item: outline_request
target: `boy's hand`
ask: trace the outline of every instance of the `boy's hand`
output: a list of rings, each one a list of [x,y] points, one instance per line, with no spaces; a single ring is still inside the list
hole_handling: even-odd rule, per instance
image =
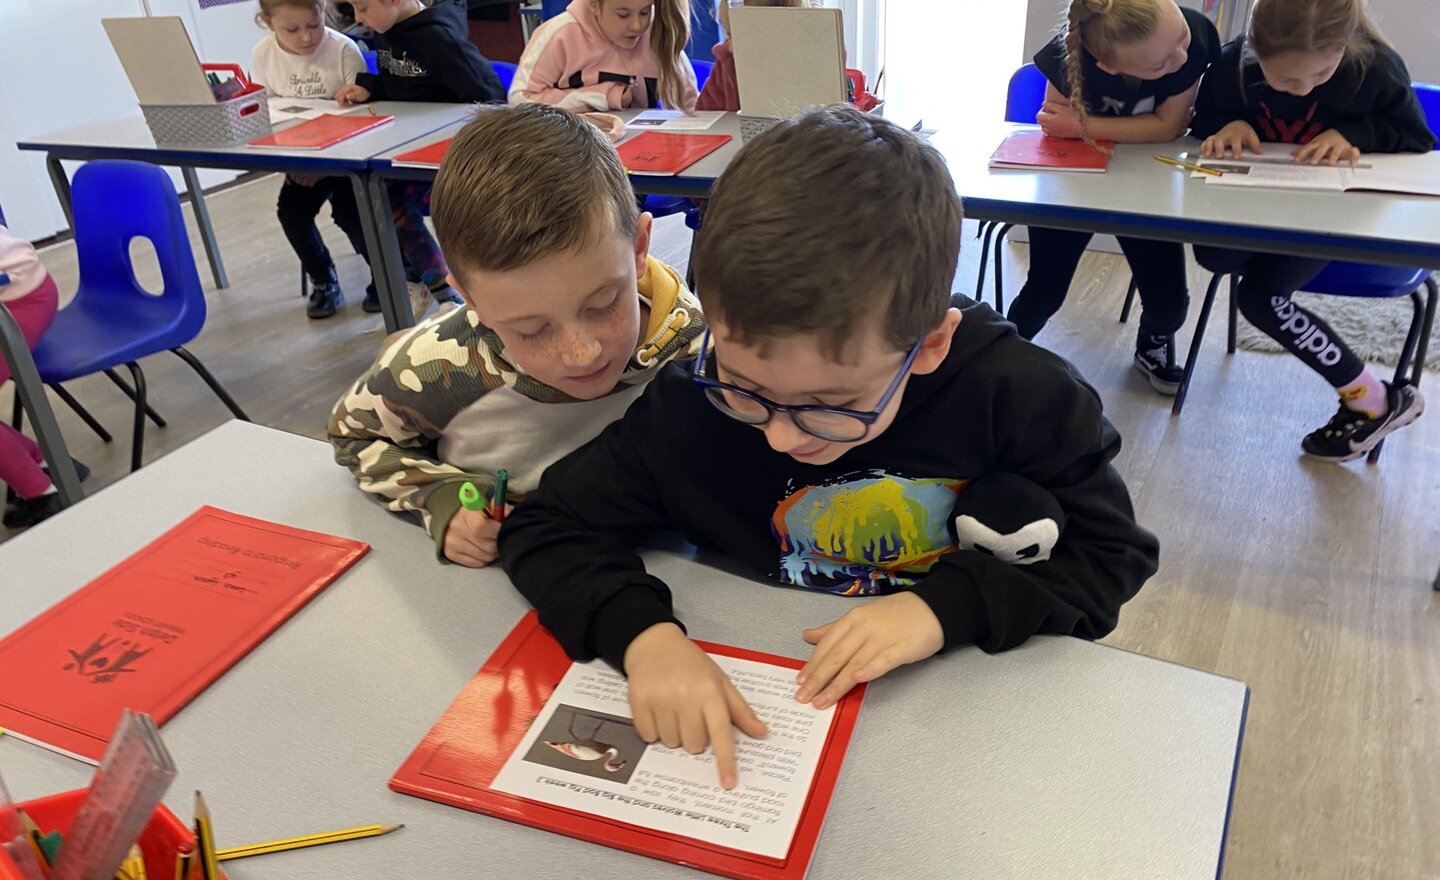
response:
[[[337,91],[335,98],[340,105],[345,106],[364,103],[370,99],[371,93],[366,89],[356,84],[347,84]]]
[[[629,700],[637,732],[647,742],[661,741],[667,748],[683,747],[690,754],[698,754],[713,744],[720,785],[732,790],[738,783],[733,736],[730,730],[732,723],[752,737],[763,737],[768,730],[718,665],[672,622],[650,626],[630,643],[623,658],[624,670],[629,680]]]
[[[1308,162],[1313,166],[1325,161],[1332,166],[1343,160],[1354,166],[1358,161],[1362,152],[1355,147],[1340,133],[1334,129],[1329,129],[1316,137],[1292,153],[1294,162],[1301,164]]]
[[[444,555],[453,562],[469,567],[480,568],[494,562],[498,555],[497,537],[501,524],[483,512],[468,510],[462,506],[451,518],[446,529],[443,548]],[[512,510],[513,506],[507,504],[506,513]]]
[[[873,680],[900,666],[930,657],[944,646],[943,630],[938,619],[925,601],[912,592],[901,592],[872,600],[848,612],[839,619],[819,627],[805,630],[803,636],[806,642],[817,646],[810,660],[796,676],[800,687],[795,697],[800,702],[811,702],[819,710],[835,703],[856,684]]]
[[[1209,158],[1224,158],[1228,156],[1240,158],[1244,149],[1248,148],[1255,154],[1263,154],[1260,138],[1254,128],[1248,123],[1242,120],[1235,120],[1210,137],[1205,139],[1201,147],[1201,156]]]
[[[1043,133],[1048,136],[1069,139],[1083,139],[1083,132],[1078,115],[1068,102],[1046,101],[1037,115],[1037,121]]]

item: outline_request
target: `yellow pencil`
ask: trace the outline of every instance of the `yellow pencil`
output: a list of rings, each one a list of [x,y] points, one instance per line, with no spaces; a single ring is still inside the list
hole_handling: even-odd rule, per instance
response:
[[[220,874],[215,849],[211,815],[201,793],[197,791],[195,795],[195,804],[194,809],[197,852],[197,857],[204,880],[218,880]]]
[[[373,106],[366,106],[370,116],[376,116],[377,114]]]
[[[283,839],[219,850],[216,855],[218,861],[223,861],[290,850],[387,834],[404,826],[399,824],[376,824]]]
[[[1153,157],[1159,161],[1175,166],[1213,176],[1223,176],[1223,172],[1219,170],[1190,163],[1168,156],[1161,154],[1157,154]]]
[[[138,845],[132,845],[130,851],[122,862],[116,880],[147,880],[147,874],[142,853]]]

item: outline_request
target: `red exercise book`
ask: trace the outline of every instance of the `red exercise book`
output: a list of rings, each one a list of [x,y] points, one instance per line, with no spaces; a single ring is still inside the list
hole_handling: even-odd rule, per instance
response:
[[[285,128],[249,142],[251,147],[316,150],[323,149],[392,121],[394,116],[350,113],[346,114],[326,114]]]
[[[677,174],[716,150],[732,139],[731,135],[701,134],[685,134],[648,131],[639,134],[621,143],[617,148],[625,169],[631,174],[664,176]]]
[[[1040,130],[1022,130],[1010,134],[990,157],[989,168],[1102,172],[1106,170],[1110,157],[1108,153],[1090,146],[1082,140],[1053,138],[1045,135]],[[1113,149],[1114,141],[1096,141],[1104,149]]]
[[[395,166],[408,167],[438,168],[454,138],[447,138],[421,148],[398,154],[392,158],[391,164]]]
[[[367,544],[247,517],[206,506],[0,641],[0,725],[10,734],[97,764],[124,709],[148,713],[162,725],[370,549]]]
[[[741,838],[753,829],[732,829],[738,823],[764,824],[767,819],[739,810],[724,810],[725,794],[714,783],[714,763],[703,763],[704,799],[666,797],[646,793],[644,779],[655,777],[676,752],[640,742],[630,719],[550,700],[561,680],[578,669],[531,611],[520,621],[389,781],[393,790],[642,855],[742,880],[799,880],[805,876],[861,706],[865,686],[856,687],[834,707],[827,735],[811,737],[819,757],[813,775],[795,774],[793,791],[798,818],[793,835],[770,845],[785,851],[778,857],[629,822],[604,812],[620,800],[640,814],[673,813],[667,819],[693,829],[725,825]],[[513,753],[521,760],[517,766],[543,788],[595,806],[595,812],[502,791],[498,780]],[[802,661],[700,642],[707,653],[753,662],[791,683]],[[748,795],[772,783],[764,759],[747,766],[742,760],[740,784],[734,793]],[[760,748],[780,752],[783,713],[771,721],[771,735],[755,742]],[[604,750],[606,743],[624,743],[627,735],[635,741],[624,750]],[[519,751],[533,724],[539,726],[526,751]],[[620,679],[609,700],[625,700]]]

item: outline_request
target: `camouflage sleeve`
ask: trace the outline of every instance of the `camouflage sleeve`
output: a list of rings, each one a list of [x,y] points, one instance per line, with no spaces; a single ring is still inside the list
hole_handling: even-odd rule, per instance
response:
[[[468,480],[486,492],[494,478],[467,473],[438,459],[438,439],[449,417],[487,390],[483,381],[454,383],[455,373],[443,368],[457,340],[444,335],[429,321],[389,341],[375,362],[334,406],[327,431],[338,463],[352,471],[361,490],[389,510],[414,515],[435,541],[437,557],[443,560],[443,539],[450,520],[459,508],[459,487]],[[452,381],[439,381],[447,373]]]

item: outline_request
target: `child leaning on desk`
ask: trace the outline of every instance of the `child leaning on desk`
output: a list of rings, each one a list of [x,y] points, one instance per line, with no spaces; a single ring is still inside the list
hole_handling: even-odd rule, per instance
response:
[[[1211,157],[1266,152],[1262,142],[1286,144],[1273,152],[1290,152],[1296,162],[1355,162],[1366,152],[1426,152],[1437,144],[1412,88],[1406,65],[1369,19],[1361,0],[1257,0],[1246,33],[1228,43],[1201,87],[1191,134],[1203,140],[1201,154]],[[1318,374],[1338,393],[1339,405],[1331,420],[1302,438],[1301,449],[1312,457],[1338,462],[1362,458],[1391,432],[1413,422],[1424,410],[1423,396],[1409,384],[1397,386],[1378,378],[1323,319],[1292,301],[1293,293],[1318,276],[1329,261],[1295,256],[1251,253],[1196,245],[1195,259],[1209,271],[1241,274],[1234,293],[1244,317]]]
[[[57,310],[58,294],[56,284],[41,263],[33,246],[0,224],[0,299],[13,315],[28,346],[33,348],[53,321]],[[60,498],[51,480],[41,451],[37,444],[7,423],[0,423],[0,480],[14,491],[18,499],[4,509],[3,524],[6,528],[24,528],[48,518],[61,510]],[[0,357],[0,386],[10,379],[8,364]],[[76,461],[77,472],[83,480],[89,470]]]
[[[630,405],[670,360],[695,354],[704,325],[697,302],[674,270],[649,255],[651,216],[639,212],[619,157],[599,129],[575,115],[544,104],[482,111],[453,140],[435,180],[433,221],[452,268],[451,282],[465,299],[467,307],[431,318],[391,339],[376,362],[335,406],[329,430],[337,461],[353,471],[361,490],[391,510],[416,516],[434,539],[438,557],[478,568],[495,559],[498,525],[486,513],[462,508],[459,489],[468,481],[488,487],[498,469],[507,469],[517,495],[534,489],[545,467],[594,437]]]
[[[354,41],[324,25],[325,0],[260,0],[256,21],[271,32],[252,49],[252,80],[279,98],[335,98],[341,88],[355,82],[357,75],[365,70],[364,60]],[[285,235],[310,280],[311,294],[305,310],[310,319],[330,318],[345,303],[334,263],[314,221],[323,205],[329,201],[333,221],[342,230],[357,253],[369,261],[355,196],[349,177],[287,174],[278,195],[277,215]],[[381,310],[374,281],[367,286],[363,307],[368,313]]]
[[[722,785],[736,784],[731,724],[754,736],[765,729],[719,667],[686,636],[664,583],[647,573],[634,547],[650,531],[675,530],[696,545],[728,552],[760,574],[804,590],[862,598],[846,614],[798,634],[816,648],[798,678],[798,699],[824,709],[855,685],[949,648],[975,644],[988,651],[1005,651],[1040,631],[1098,638],[1114,628],[1120,608],[1157,568],[1157,540],[1136,523],[1127,489],[1112,464],[1121,443],[1096,394],[1066,361],[1024,340],[992,309],[950,294],[961,240],[961,205],[942,157],[920,137],[846,104],[787,119],[746,144],[716,185],[695,252],[698,288],[713,331],[698,360],[668,365],[627,413],[590,444],[553,465],[500,529],[500,561],[542,621],[575,660],[602,658],[628,676],[630,705],[641,736],[696,753],[713,743]],[[818,623],[834,606],[817,602]]]
[[[376,32],[378,74],[360,73],[355,83],[339,90],[340,103],[361,103],[372,100],[468,103],[502,103],[505,99],[503,87],[487,60],[469,40],[465,0],[437,0],[428,8],[418,0],[353,0],[355,21]],[[393,219],[404,263],[412,311],[418,321],[435,301],[460,303],[460,297],[445,283],[449,271],[442,253],[423,221],[430,208],[430,184],[422,182],[387,181],[387,192],[392,205]]]
[[[604,111],[632,108],[655,108],[659,102],[669,109],[690,111],[696,106],[696,83],[694,71],[683,49],[689,39],[690,0],[572,0],[565,12],[543,23],[532,35],[522,56],[508,95],[511,103],[537,102],[551,104],[573,112]]]
[[[1069,0],[1066,20],[1059,33],[1033,57],[1047,81],[1045,99],[1037,120],[1047,136],[1111,140],[1123,143],[1169,142],[1185,132],[1200,79],[1218,54],[1220,42],[1215,26],[1198,10],[1180,7],[1172,0]],[[1184,323],[1188,307],[1187,270],[1183,243],[1121,237],[1118,241],[1135,279],[1142,305],[1132,363],[1156,392],[1169,395],[1177,393],[1183,372],[1176,355],[1175,335]],[[1023,337],[1033,339],[1065,301],[1080,259],[1092,237],[1092,233],[1030,227],[1031,263],[1026,281],[1007,313]]]

